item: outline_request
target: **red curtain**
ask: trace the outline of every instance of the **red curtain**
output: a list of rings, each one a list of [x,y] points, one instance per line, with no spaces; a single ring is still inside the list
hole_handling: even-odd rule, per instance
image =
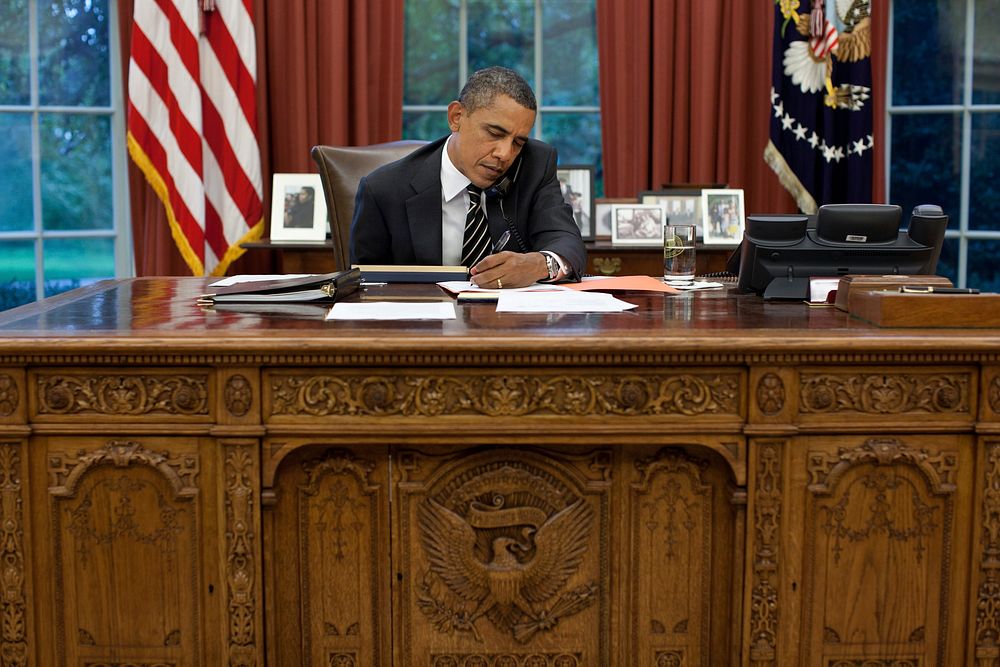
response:
[[[400,139],[402,126],[403,47],[403,0],[254,0],[257,52],[258,141],[261,149],[265,210],[266,218],[270,207],[270,174],[278,172],[304,173],[316,170],[308,153],[315,144],[360,145]],[[136,275],[187,275],[189,271],[171,237],[163,206],[133,163],[129,162],[129,180]],[[120,0],[118,7],[123,60],[123,87],[127,87],[127,71],[134,0]],[[231,266],[229,273],[272,273],[275,261],[267,253],[247,252]]]
[[[872,0],[871,6],[872,26],[872,42],[871,59],[873,90],[873,136],[874,140],[873,153],[873,178],[872,201],[876,203],[886,203],[886,182],[885,153],[889,138],[886,132],[886,106],[889,94],[886,75],[888,55],[889,3],[883,0]]]
[[[716,0],[597,0],[598,36],[606,196],[631,197],[643,190],[654,189],[668,183],[723,183],[745,190],[747,213],[797,212],[796,205],[761,157],[769,134],[773,0],[726,1]],[[875,37],[880,49],[873,49],[873,67],[876,77],[876,105],[875,201],[884,196],[881,158],[883,154],[885,37]],[[884,35],[886,18],[882,2],[876,2],[875,35]]]

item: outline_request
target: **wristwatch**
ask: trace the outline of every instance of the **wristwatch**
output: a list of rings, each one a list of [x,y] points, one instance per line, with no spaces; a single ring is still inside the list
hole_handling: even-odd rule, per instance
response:
[[[548,276],[547,280],[551,281],[555,279],[559,273],[560,269],[559,263],[552,254],[542,252],[543,255],[546,261]]]

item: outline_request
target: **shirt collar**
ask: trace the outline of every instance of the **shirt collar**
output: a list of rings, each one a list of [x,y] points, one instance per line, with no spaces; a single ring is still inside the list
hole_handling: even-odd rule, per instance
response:
[[[448,146],[452,137],[449,136],[443,148],[442,155],[440,176],[442,188],[442,193],[444,201],[448,202],[466,190],[471,181],[457,169],[451,160],[448,154]]]

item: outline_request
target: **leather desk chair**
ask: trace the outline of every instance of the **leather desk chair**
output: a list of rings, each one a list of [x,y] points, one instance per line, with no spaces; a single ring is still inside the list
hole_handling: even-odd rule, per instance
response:
[[[336,147],[319,145],[312,148],[311,155],[318,167],[327,204],[336,270],[350,268],[349,238],[357,188],[361,178],[383,165],[403,157],[428,142],[413,140],[405,140],[357,147]]]

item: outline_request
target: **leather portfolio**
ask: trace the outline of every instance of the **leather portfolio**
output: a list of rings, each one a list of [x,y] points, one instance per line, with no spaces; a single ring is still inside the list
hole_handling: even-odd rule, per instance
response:
[[[361,272],[355,268],[324,274],[265,280],[240,282],[235,284],[216,288],[212,292],[199,296],[199,303],[208,304],[220,303],[307,302],[319,301],[335,302],[357,291],[361,281]]]
[[[389,283],[434,283],[448,281],[459,281],[468,279],[468,270],[465,266],[451,265],[353,265],[361,271],[364,281],[368,283],[384,282]]]

